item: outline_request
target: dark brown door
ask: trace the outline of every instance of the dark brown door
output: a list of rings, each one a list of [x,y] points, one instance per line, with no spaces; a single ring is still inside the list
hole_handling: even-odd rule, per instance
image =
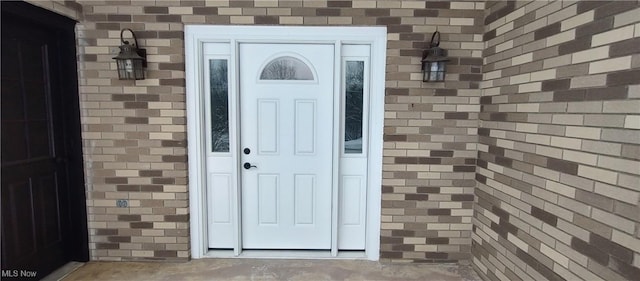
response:
[[[64,93],[66,76],[61,68],[64,64],[63,44],[76,44],[72,42],[61,42],[60,34],[55,28],[6,12],[3,2],[1,53],[1,147],[2,277],[29,277],[26,271],[35,271],[37,278],[41,278],[57,268],[74,259],[74,232],[71,212],[75,181],[69,178],[73,164],[69,161],[77,161],[77,156],[73,155],[75,149],[69,149],[70,142],[64,138],[77,136],[77,132],[69,132],[75,127],[65,123],[68,108],[78,108],[65,105],[69,101]]]

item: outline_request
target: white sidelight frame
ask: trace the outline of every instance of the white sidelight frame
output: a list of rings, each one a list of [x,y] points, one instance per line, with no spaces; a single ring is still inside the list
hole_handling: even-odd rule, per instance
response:
[[[188,144],[190,229],[191,257],[195,259],[209,257],[235,257],[308,258],[349,258],[378,260],[380,248],[381,202],[384,104],[387,27],[335,27],[269,26],[233,26],[187,25],[185,29],[185,48]],[[234,231],[234,251],[213,251],[209,250],[207,230],[206,132],[204,92],[205,82],[203,78],[204,69],[203,60],[203,46],[207,43],[225,43],[230,45],[230,54],[228,62],[229,80],[229,115],[230,133],[239,132],[239,108],[238,49],[240,43],[313,43],[332,44],[335,48],[334,64],[335,68],[334,78],[336,82],[342,80],[342,59],[341,50],[343,45],[370,45],[369,105],[368,126],[368,144],[363,147],[367,153],[366,236],[364,255],[347,252],[338,252],[337,229],[337,206],[332,206],[332,248],[331,253],[291,251],[242,251],[241,238],[240,208],[241,200],[239,172],[240,165],[236,158],[237,168],[232,174],[233,186],[232,218],[235,224]],[[333,202],[337,202],[339,174],[339,167],[338,163],[342,153],[341,137],[334,137],[333,168]],[[341,136],[341,118],[334,119],[334,132],[336,136]],[[236,157],[240,154],[238,146],[231,143],[238,140],[229,140],[232,157]],[[334,84],[334,96],[341,96],[342,87],[340,82]]]

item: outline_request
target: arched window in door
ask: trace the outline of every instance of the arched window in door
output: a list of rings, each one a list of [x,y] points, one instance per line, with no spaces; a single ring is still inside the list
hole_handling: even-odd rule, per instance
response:
[[[280,56],[270,61],[263,69],[260,76],[260,80],[314,80],[314,75],[312,70],[306,63],[299,59],[292,56]]]

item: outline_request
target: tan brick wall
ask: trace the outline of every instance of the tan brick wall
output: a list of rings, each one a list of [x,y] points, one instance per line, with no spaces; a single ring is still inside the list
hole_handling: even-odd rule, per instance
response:
[[[491,280],[640,280],[640,268],[640,4],[636,1],[529,1],[499,2],[487,3],[485,38],[483,91],[477,176],[477,203],[474,208],[473,260],[481,275]]]
[[[91,258],[95,260],[162,259],[185,259],[189,257],[189,239],[187,185],[183,30],[185,24],[356,25],[383,25],[388,27],[388,42],[382,225],[382,259],[388,261],[425,261],[466,259],[470,257],[471,227],[480,90],[484,2],[377,1],[235,1],[81,1],[84,16],[78,27],[80,88],[89,216]],[[148,79],[141,81],[118,81],[112,56],[117,53],[121,28],[131,28],[137,33],[140,45],[147,49],[149,56]],[[420,77],[420,61],[422,52],[436,27],[442,34],[442,47],[447,48],[452,59],[446,83],[422,83]],[[116,199],[129,199],[129,208],[116,208]]]
[[[488,279],[637,279],[640,264],[639,217],[640,103],[640,50],[637,0],[612,3],[585,1],[549,2],[544,1],[488,2],[484,13],[484,2],[376,1],[204,1],[79,1],[82,6],[70,1],[29,1],[80,21],[78,35],[84,144],[92,256],[96,260],[157,259],[185,259],[189,257],[184,84],[183,24],[373,25],[385,25],[389,28],[383,181],[382,254],[383,261],[427,261],[469,258],[472,200],[476,195],[473,224],[473,257],[476,268]],[[134,82],[117,80],[112,57],[117,51],[120,28],[133,28],[150,55],[148,80]],[[447,83],[426,84],[419,81],[419,55],[436,27],[443,33],[443,45],[453,59]],[[115,199],[129,198],[131,208],[115,208]]]

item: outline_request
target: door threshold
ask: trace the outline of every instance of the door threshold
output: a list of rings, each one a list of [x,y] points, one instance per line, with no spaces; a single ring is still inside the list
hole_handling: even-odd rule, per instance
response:
[[[43,278],[42,281],[58,281],[62,280],[67,276],[76,270],[84,265],[84,263],[80,262],[71,261],[61,267]]]
[[[236,256],[233,250],[210,250],[202,257],[207,258],[239,258],[262,259],[359,259],[366,260],[367,258],[365,251],[338,251],[337,256],[332,256],[330,250],[323,251],[311,250],[243,250],[240,254]]]

